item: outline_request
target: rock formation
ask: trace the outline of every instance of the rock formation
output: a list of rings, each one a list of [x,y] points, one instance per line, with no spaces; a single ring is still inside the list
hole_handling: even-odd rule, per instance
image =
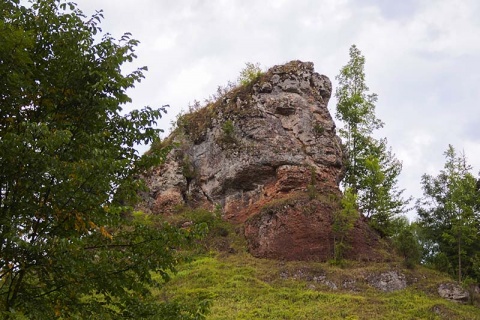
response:
[[[452,301],[461,302],[466,302],[469,300],[470,296],[468,292],[460,285],[456,283],[443,283],[445,284],[441,284],[438,288],[438,293],[441,297]]]
[[[343,173],[343,156],[340,139],[336,134],[335,125],[327,108],[332,89],[330,79],[313,71],[313,63],[293,61],[283,65],[275,66],[248,85],[235,88],[207,106],[180,117],[177,128],[163,144],[173,146],[164,164],[143,176],[150,190],[143,195],[142,209],[155,214],[173,214],[175,206],[182,205],[210,208],[217,207],[222,209],[224,219],[242,225],[251,252],[254,256],[293,260],[325,260],[331,258],[333,252],[332,213],[339,208],[338,201],[341,195],[338,185]],[[376,259],[377,237],[359,216],[349,240],[352,247],[350,258],[367,259]]]

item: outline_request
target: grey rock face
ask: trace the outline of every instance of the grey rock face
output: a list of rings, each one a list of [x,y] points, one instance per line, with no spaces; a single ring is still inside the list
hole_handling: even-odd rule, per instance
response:
[[[184,117],[184,122],[170,138],[180,146],[174,148],[168,156],[166,163],[143,177],[151,190],[145,194],[142,209],[155,213],[169,212],[173,206],[184,203],[192,205],[209,206],[219,205],[224,209],[225,217],[234,221],[243,222],[248,216],[244,209],[258,202],[286,191],[300,190],[308,184],[313,170],[321,189],[338,190],[338,183],[342,176],[342,155],[341,142],[335,131],[335,125],[327,108],[332,88],[328,78],[315,72],[311,62],[292,61],[284,65],[274,67],[248,88],[238,88],[228,93],[215,103]],[[283,183],[278,181],[288,181],[288,187]]]

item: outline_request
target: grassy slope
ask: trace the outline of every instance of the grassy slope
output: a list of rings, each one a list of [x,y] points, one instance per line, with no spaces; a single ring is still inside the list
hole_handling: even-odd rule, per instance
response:
[[[209,296],[212,303],[211,311],[207,319],[397,319],[480,319],[480,308],[469,305],[462,305],[439,298],[437,291],[439,283],[453,282],[448,276],[422,267],[413,270],[403,269],[401,260],[388,263],[363,263],[350,261],[342,268],[325,263],[311,262],[288,262],[254,258],[246,252],[245,240],[235,230],[234,226],[214,217],[207,211],[198,210],[174,216],[178,225],[185,221],[205,222],[213,232],[201,244],[203,253],[195,254],[191,262],[182,264],[178,269],[178,273],[161,289],[156,289],[155,294],[162,300],[180,300],[190,304],[199,296]],[[407,289],[390,293],[381,292],[369,285],[365,279],[372,275],[394,270],[404,274],[408,285]],[[223,250],[233,248],[236,254],[221,253],[207,248],[217,248]],[[338,289],[332,289],[333,282]]]
[[[228,255],[213,252],[199,257],[193,261],[180,267],[179,271],[162,291],[157,292],[160,298],[173,297],[186,299],[199,294],[208,294],[212,299],[211,312],[207,319],[480,319],[480,309],[469,305],[462,305],[439,298],[435,292],[439,282],[452,281],[440,274],[419,267],[414,271],[403,270],[410,285],[406,290],[389,293],[380,292],[359,279],[366,274],[390,270],[395,266],[385,264],[363,265],[352,263],[342,269],[325,263],[283,262],[253,258],[247,252]],[[313,279],[314,275],[323,275],[340,288],[335,290]],[[341,288],[344,279],[357,279],[355,290]]]

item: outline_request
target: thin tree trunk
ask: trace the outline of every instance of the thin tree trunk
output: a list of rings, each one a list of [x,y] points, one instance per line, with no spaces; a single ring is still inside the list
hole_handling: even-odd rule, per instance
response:
[[[460,283],[462,279],[462,274],[461,267],[462,269],[461,260],[461,241],[459,236],[458,243],[458,282]]]

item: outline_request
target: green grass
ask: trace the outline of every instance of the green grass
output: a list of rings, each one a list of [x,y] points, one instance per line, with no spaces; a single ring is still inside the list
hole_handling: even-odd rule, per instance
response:
[[[212,302],[210,313],[206,319],[480,319],[480,309],[469,305],[463,305],[447,301],[438,297],[435,292],[439,282],[450,280],[443,275],[424,268],[418,268],[413,271],[403,270],[410,284],[406,290],[389,293],[379,292],[363,281],[366,274],[382,271],[398,267],[391,264],[363,264],[351,262],[344,268],[337,268],[326,263],[302,262],[284,262],[255,258],[244,252],[233,254],[221,254],[212,252],[198,257],[193,261],[180,267],[178,272],[163,289],[158,289],[155,293],[160,299],[184,299],[188,301],[190,297],[209,296]],[[334,290],[325,285],[313,280],[314,275],[322,275],[336,283],[340,289]],[[344,290],[341,284],[344,279],[354,279],[356,283],[356,291]]]

